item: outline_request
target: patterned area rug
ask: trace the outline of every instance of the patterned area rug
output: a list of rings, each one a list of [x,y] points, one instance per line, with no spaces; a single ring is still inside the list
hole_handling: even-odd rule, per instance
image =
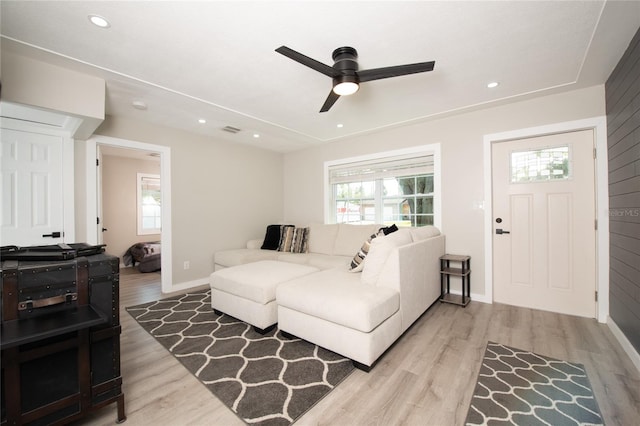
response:
[[[276,329],[264,335],[257,334],[250,325],[228,316],[214,314],[210,302],[210,291],[199,293],[193,293],[126,308],[133,318],[165,347],[219,399],[248,424],[275,425],[288,425],[292,423],[326,395],[353,371],[354,367],[350,360],[300,339],[287,339]]]
[[[583,365],[563,361],[489,342],[486,349],[478,379],[465,424],[474,425],[602,425],[603,421]]]

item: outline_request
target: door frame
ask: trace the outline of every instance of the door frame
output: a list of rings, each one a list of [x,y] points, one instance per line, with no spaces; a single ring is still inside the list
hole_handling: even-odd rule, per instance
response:
[[[485,287],[484,296],[479,300],[488,303],[493,303],[493,219],[492,205],[493,201],[492,186],[492,144],[518,139],[523,139],[561,133],[583,130],[592,130],[594,135],[596,152],[595,167],[595,200],[597,225],[596,236],[596,287],[598,294],[598,299],[596,303],[596,319],[601,323],[606,323],[609,313],[609,251],[608,190],[608,166],[606,124],[606,117],[601,116],[586,119],[552,124],[484,135],[483,141],[484,159],[484,184],[485,200],[484,204],[485,274]]]
[[[171,152],[170,147],[104,136],[92,136],[86,143],[86,176],[87,180],[86,193],[86,211],[87,239],[89,244],[97,244],[98,234],[101,230],[102,224],[96,224],[98,202],[97,198],[97,169],[96,165],[97,145],[105,145],[123,148],[157,152],[160,154],[160,166],[162,201],[161,213],[162,219],[161,243],[162,247],[161,266],[161,292],[166,293],[173,291],[172,280],[172,256],[171,203]]]

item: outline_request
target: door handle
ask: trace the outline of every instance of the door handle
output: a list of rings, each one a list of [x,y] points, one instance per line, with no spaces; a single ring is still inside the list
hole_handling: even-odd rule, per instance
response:
[[[500,235],[503,234],[510,234],[510,231],[506,231],[500,228],[499,228],[497,229],[496,230],[496,234]]]
[[[42,237],[60,238],[61,236],[61,232],[53,232],[50,234],[43,234]]]
[[[102,232],[108,231],[108,229],[106,228],[102,228]]]

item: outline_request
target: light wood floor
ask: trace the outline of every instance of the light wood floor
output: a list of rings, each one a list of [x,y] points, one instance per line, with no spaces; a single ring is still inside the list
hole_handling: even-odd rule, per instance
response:
[[[568,361],[580,363],[585,366],[606,424],[626,426],[640,424],[640,374],[607,327],[593,320],[497,304],[492,305],[473,302],[465,308],[444,304],[436,304],[411,328],[368,374],[357,370],[299,420],[295,425],[463,425],[478,373],[481,359],[488,340]],[[127,425],[245,425],[242,421],[219,401],[166,350],[133,320],[124,307],[162,298],[159,274],[142,274],[123,268],[120,281],[122,334],[121,343],[122,377],[126,403]],[[115,404],[97,411],[78,423],[82,425],[112,425],[116,417]]]

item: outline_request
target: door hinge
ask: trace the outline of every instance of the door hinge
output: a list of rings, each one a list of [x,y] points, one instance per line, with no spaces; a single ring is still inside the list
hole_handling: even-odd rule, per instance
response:
[[[597,157],[597,150],[595,147],[593,150],[593,158],[596,159]]]
[[[98,168],[99,164],[99,159],[96,159],[96,165]]]
[[[598,230],[598,221],[596,218],[594,221],[594,226],[595,230]]]
[[[597,303],[598,299],[598,291],[595,291],[595,300]]]
[[[100,225],[98,224],[100,224],[100,219],[98,216],[96,219],[96,224]]]

